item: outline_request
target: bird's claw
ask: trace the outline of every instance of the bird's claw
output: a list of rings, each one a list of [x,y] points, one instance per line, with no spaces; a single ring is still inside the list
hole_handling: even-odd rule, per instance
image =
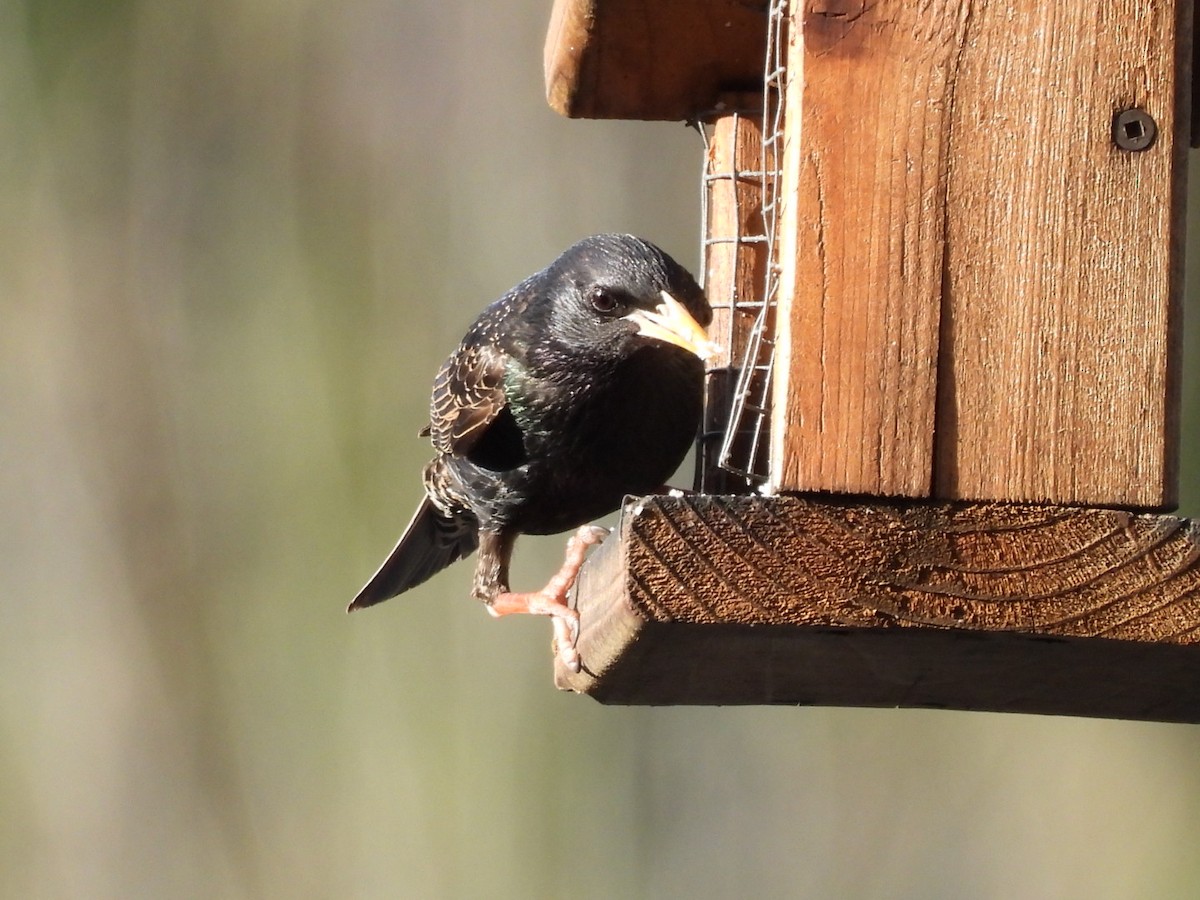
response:
[[[554,634],[552,645],[554,653],[565,668],[574,673],[578,673],[582,667],[577,646],[579,634],[579,616],[577,610],[569,607],[563,607],[569,615],[563,614],[555,614],[552,619]]]
[[[582,668],[577,646],[580,628],[578,611],[566,605],[567,594],[575,583],[589,546],[601,544],[610,534],[610,529],[595,525],[585,525],[578,528],[568,541],[563,565],[544,590],[548,597],[553,597],[567,614],[553,614],[554,635],[553,646],[555,654],[566,669],[576,673]]]
[[[489,613],[495,618],[515,613],[522,613],[548,616],[551,620],[554,632],[553,645],[555,656],[570,670],[577,673],[580,669],[580,660],[577,648],[580,627],[578,611],[563,602],[563,598],[552,594],[546,588],[541,591],[525,594],[504,593],[497,595],[487,607]]]
[[[582,541],[585,545],[597,545],[603,542],[611,533],[612,529],[607,527],[596,525],[584,525],[578,529],[573,537],[578,540]]]
[[[585,525],[576,530],[568,541],[563,564],[542,590],[536,592],[520,594],[505,592],[494,597],[487,607],[490,614],[497,617],[515,613],[525,613],[550,616],[554,631],[553,648],[556,656],[566,669],[579,673],[581,664],[577,646],[580,630],[579,612],[567,604],[567,595],[576,580],[589,546],[599,544],[610,534],[610,530],[601,526]]]

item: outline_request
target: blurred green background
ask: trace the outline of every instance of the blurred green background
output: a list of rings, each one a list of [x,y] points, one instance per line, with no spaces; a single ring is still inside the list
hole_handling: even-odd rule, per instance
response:
[[[621,229],[645,235],[697,266],[699,138],[681,125],[564,121],[543,103],[541,52],[550,3],[148,1],[0,3],[0,393],[0,561],[0,896],[17,898],[630,897],[1188,897],[1200,890],[1200,727],[938,712],[795,709],[614,709],[552,689],[548,625],[540,619],[492,621],[468,595],[471,565],[456,566],[410,597],[350,618],[342,608],[391,545],[417,500],[427,444],[417,438],[432,372],[480,307],[585,233]],[[1184,513],[1200,512],[1195,374],[1185,394]],[[560,558],[562,539],[525,539],[513,581],[537,584]]]

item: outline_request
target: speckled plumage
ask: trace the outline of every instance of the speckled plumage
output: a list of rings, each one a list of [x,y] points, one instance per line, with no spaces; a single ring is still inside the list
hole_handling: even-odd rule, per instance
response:
[[[693,277],[657,247],[629,235],[598,235],[576,243],[545,269],[518,285],[482,313],[434,378],[427,433],[437,454],[424,470],[425,499],[390,557],[352,603],[352,608],[372,605],[409,589],[480,547],[473,593],[489,604],[508,589],[507,564],[518,533],[555,533],[574,528],[616,509],[624,495],[655,492],[678,466],[699,428],[704,367],[695,352],[637,332],[638,311],[654,310],[665,290],[701,325],[709,324],[712,311]]]

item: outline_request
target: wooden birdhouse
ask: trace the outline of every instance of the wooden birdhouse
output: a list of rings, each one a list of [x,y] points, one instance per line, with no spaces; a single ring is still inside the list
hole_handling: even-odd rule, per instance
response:
[[[557,671],[558,684],[618,704],[757,703],[937,707],[1200,721],[1200,526],[1168,515],[1177,495],[1184,193],[1192,98],[1192,0],[946,0],[932,3],[850,0],[556,0],[544,57],[549,102],[568,117],[695,120],[706,137],[704,281],[717,315],[710,333],[727,351],[708,374],[708,409],[695,496],[631,499],[616,534],[588,563],[578,583],[583,672]]]

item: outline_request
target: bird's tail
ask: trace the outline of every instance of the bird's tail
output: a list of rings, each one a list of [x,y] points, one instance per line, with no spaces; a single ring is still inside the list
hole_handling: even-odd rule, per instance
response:
[[[348,611],[371,606],[395,596],[425,581],[444,568],[474,551],[478,542],[477,530],[466,523],[442,515],[426,496],[387,559],[349,605]]]

